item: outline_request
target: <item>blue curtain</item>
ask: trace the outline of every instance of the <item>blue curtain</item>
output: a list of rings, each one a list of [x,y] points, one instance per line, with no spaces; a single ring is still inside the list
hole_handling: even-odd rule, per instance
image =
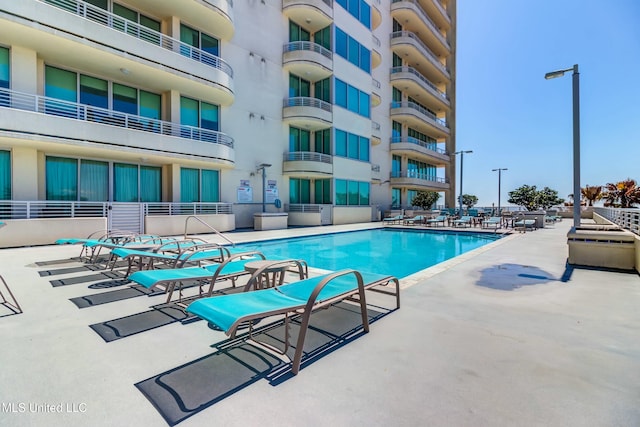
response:
[[[88,160],[82,160],[80,167],[80,201],[108,201],[108,163],[104,162]]]
[[[181,168],[181,202],[187,203],[190,202],[199,202],[199,169]]]
[[[121,202],[138,202],[138,166],[129,164],[118,164],[117,162],[114,166],[114,201]]]
[[[215,170],[201,170],[202,178],[202,202],[220,202],[219,189],[219,172]]]
[[[0,200],[11,200],[11,159],[9,151],[0,151]]]
[[[77,172],[77,160],[73,159],[54,157],[46,157],[46,200],[68,200],[73,201],[77,200],[78,175]]]
[[[140,197],[141,202],[161,202],[161,171],[160,167],[140,166],[140,188],[141,192]]]

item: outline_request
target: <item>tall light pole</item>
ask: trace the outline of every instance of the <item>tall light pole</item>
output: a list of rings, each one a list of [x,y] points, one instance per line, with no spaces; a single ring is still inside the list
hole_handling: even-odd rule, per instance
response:
[[[577,228],[580,224],[580,198],[581,193],[580,178],[580,121],[579,98],[579,76],[578,65],[576,64],[571,68],[550,72],[545,74],[545,79],[551,79],[563,76],[566,72],[573,71],[573,186],[574,202],[573,211],[574,227]]]
[[[464,155],[465,153],[469,154],[474,152],[472,150],[469,150],[465,151],[458,151],[454,153],[455,155],[460,154],[460,183],[459,198],[459,202],[460,216],[462,216],[462,212],[463,212],[462,208],[463,180],[463,161]]]
[[[492,169],[492,171],[498,171],[498,177],[499,175],[498,184],[498,216],[500,215],[501,211],[501,172],[504,171],[508,170],[508,168],[499,168],[495,169]]]
[[[262,213],[266,212],[266,168],[270,167],[273,165],[265,163],[261,163],[263,164],[258,165],[258,171],[262,170]]]

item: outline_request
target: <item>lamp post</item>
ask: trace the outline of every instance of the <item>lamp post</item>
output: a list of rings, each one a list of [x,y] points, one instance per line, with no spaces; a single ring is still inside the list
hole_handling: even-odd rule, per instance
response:
[[[469,154],[474,152],[472,150],[469,150],[465,151],[458,151],[454,153],[455,155],[460,154],[460,183],[459,198],[459,202],[460,216],[462,216],[462,212],[463,212],[462,208],[463,180],[463,161],[464,155],[465,153]]]
[[[580,197],[581,193],[580,178],[580,121],[579,98],[579,76],[578,65],[576,64],[571,68],[545,73],[545,79],[551,79],[563,76],[566,72],[573,71],[573,159],[573,185],[574,203],[573,210],[574,228],[580,226]]]
[[[257,169],[258,171],[262,170],[262,213],[266,212],[266,168],[273,166],[270,164],[265,163],[261,163],[258,167]]]
[[[498,184],[498,216],[500,215],[501,211],[501,172],[504,171],[508,170],[508,168],[499,168],[495,169],[492,169],[492,171],[498,171],[498,177],[499,175]]]

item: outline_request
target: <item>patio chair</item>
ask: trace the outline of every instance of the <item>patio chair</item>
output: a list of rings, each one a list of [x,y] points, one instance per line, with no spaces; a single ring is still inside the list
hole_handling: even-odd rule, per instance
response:
[[[404,217],[403,215],[396,215],[396,216],[385,218],[383,219],[383,223],[395,224],[397,224],[395,223],[402,224]]]
[[[404,225],[424,224],[427,218],[423,215],[418,215],[412,218],[408,218],[404,220]]]
[[[534,219],[527,219],[521,218],[523,219],[519,219],[514,222],[514,230],[518,230],[521,232],[525,232],[528,230],[534,230],[537,228],[536,225],[536,220]]]
[[[348,299],[359,303],[364,333],[369,332],[369,326],[365,295],[365,289],[396,296],[396,308],[400,308],[399,280],[395,277],[369,273],[361,273],[354,270],[344,270],[268,289],[201,299],[192,303],[187,307],[186,312],[197,316],[220,328],[230,337],[234,339],[239,326],[248,322],[249,326],[248,342],[285,355],[289,349],[290,315],[301,314],[301,322],[295,347],[295,352],[292,362],[292,372],[295,376],[300,370],[305,339],[311,315],[314,311]],[[276,315],[284,315],[285,335],[283,349],[278,349],[271,345],[257,340],[252,333],[253,321]],[[395,291],[374,287],[385,286],[395,283]]]
[[[427,219],[425,222],[426,225],[436,225],[441,223],[443,227],[444,226],[446,222],[448,217],[445,215],[439,215],[434,218],[430,219]]]
[[[467,226],[471,227],[472,223],[472,219],[473,220],[471,216],[465,215],[467,216],[462,216],[458,219],[457,220],[453,220],[452,223],[454,227],[461,226]]]
[[[482,221],[482,228],[492,228],[496,230],[501,227],[502,222],[502,218],[498,216],[492,216]]]
[[[230,280],[234,288],[238,278],[251,273],[244,266],[249,262],[260,259],[265,260],[266,258],[261,252],[253,251],[230,256],[220,263],[215,263],[200,267],[193,267],[138,271],[129,276],[129,280],[149,289],[162,289],[167,295],[167,303],[171,302],[177,287],[178,297],[175,301],[177,305],[186,307],[187,302],[194,299],[211,296],[215,285],[218,281]],[[186,283],[198,283],[198,294],[188,299],[183,299],[182,293]],[[205,290],[207,283],[209,287]]]

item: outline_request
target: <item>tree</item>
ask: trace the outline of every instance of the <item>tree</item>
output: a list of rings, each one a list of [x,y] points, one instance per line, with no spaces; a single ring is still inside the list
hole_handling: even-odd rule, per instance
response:
[[[627,208],[634,207],[634,205],[640,203],[640,190],[635,180],[629,178],[625,180],[615,183],[609,183],[605,185],[605,190],[603,197],[605,200],[605,206],[610,207],[614,207]]]
[[[594,203],[603,198],[602,186],[591,186],[587,185],[581,189],[581,194],[583,198],[587,201],[588,206],[593,206]]]
[[[431,209],[432,207],[437,201],[440,197],[439,193],[432,191],[418,191],[412,201],[412,205],[421,207],[422,209],[427,210]]]
[[[558,198],[558,192],[547,187],[542,190],[538,191],[536,186],[524,185],[510,192],[508,202],[522,207],[529,211],[534,211],[540,209],[547,209],[555,205],[563,203],[564,199]]]
[[[468,209],[472,208],[478,202],[478,198],[474,195],[464,194],[462,196],[462,204]]]

